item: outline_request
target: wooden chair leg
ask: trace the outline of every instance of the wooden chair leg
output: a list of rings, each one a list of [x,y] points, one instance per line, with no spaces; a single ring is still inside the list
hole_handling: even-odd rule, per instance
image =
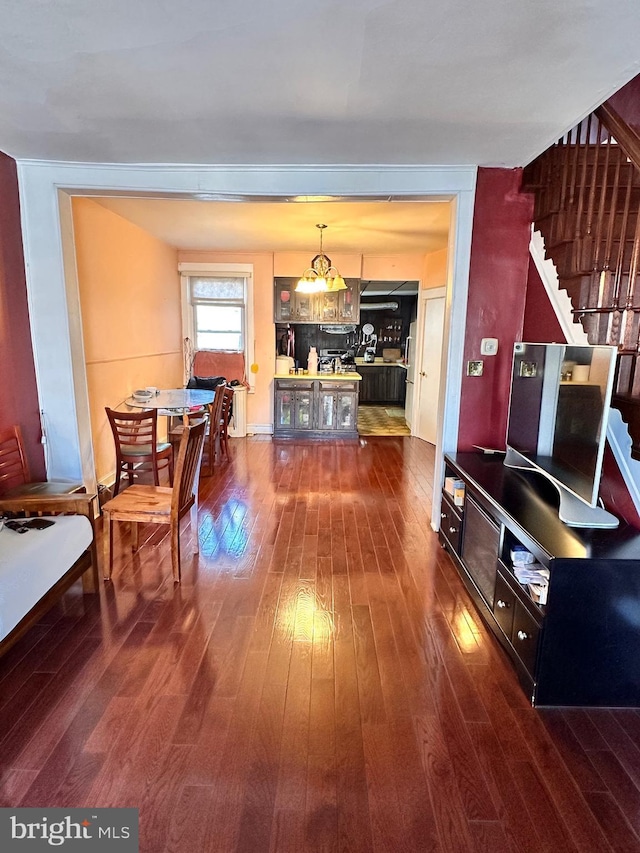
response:
[[[169,458],[168,462],[169,472],[169,480],[170,486],[173,486],[174,464],[173,466],[173,453]]]
[[[90,570],[83,573],[82,578],[83,593],[92,593],[98,591],[99,587],[98,574],[98,559],[95,534],[90,548],[92,565]]]
[[[134,552],[138,550],[139,546],[139,524],[136,522],[131,522],[131,534],[132,548]]]
[[[103,575],[105,580],[111,580],[112,570],[113,535],[113,530],[110,515],[108,511],[103,511],[103,528],[104,550],[104,564]]]
[[[196,500],[191,508],[190,513],[190,522],[192,530],[192,535],[196,544],[194,549],[195,553],[199,553],[199,546],[198,523],[198,505]]]
[[[180,523],[179,518],[176,522],[171,524],[171,555],[173,578],[175,583],[180,583],[181,579],[180,550],[179,527]]]

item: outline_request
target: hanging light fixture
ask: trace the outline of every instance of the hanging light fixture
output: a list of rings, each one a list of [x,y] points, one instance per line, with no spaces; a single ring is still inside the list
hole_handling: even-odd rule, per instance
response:
[[[295,289],[298,293],[307,293],[332,292],[347,289],[347,285],[337,269],[331,265],[331,260],[323,252],[323,230],[328,226],[324,224],[317,224],[316,228],[320,229],[320,252],[312,259],[310,267],[305,270]]]

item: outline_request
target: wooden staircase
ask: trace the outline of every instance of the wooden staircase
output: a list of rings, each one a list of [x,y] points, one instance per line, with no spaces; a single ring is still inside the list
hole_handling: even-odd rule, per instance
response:
[[[628,425],[632,441],[632,456],[640,460],[640,372],[637,368],[640,349],[640,138],[605,104],[574,128],[524,170],[523,189],[535,194],[534,227],[542,234],[547,255],[556,266],[559,284],[570,297],[573,316],[582,324],[589,342],[614,345],[619,351],[614,402]]]

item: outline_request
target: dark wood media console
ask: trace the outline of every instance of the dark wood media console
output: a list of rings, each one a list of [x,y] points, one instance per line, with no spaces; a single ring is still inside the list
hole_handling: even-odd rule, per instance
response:
[[[464,506],[455,506],[452,497],[444,490],[439,539],[450,554],[483,619],[511,658],[523,687],[535,706],[575,706],[640,707],[640,532],[623,523],[615,531],[568,527],[558,519],[558,497],[555,488],[540,474],[505,468],[502,457],[471,452],[445,456],[445,476],[462,480],[465,485]],[[510,554],[514,545],[521,544],[550,572],[547,604],[539,606],[514,576]]]

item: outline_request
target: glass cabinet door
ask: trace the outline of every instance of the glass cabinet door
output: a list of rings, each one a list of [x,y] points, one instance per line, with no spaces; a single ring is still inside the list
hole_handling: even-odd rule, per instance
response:
[[[358,322],[359,318],[359,289],[360,284],[359,280],[346,280],[347,289],[339,292],[338,311],[338,315],[337,319],[344,321]]]
[[[354,430],[356,427],[357,395],[352,392],[337,392],[337,415],[335,428],[341,430]]]
[[[293,424],[294,404],[295,394],[289,391],[277,391],[275,401],[275,421],[276,427],[292,428]]]
[[[314,320],[314,296],[310,294],[299,293],[295,293],[295,303],[296,307],[295,314],[295,319],[302,321],[310,321]]]
[[[287,322],[293,319],[293,311],[294,297],[293,286],[290,282],[276,281],[275,294],[274,314],[276,322]]]
[[[328,292],[320,294],[319,298],[320,306],[320,321],[329,323],[338,321],[339,315],[339,292]]]
[[[328,392],[324,391],[319,393],[318,408],[319,415],[318,418],[318,429],[335,429],[336,397],[335,392]]]
[[[312,405],[313,391],[297,391],[295,405],[295,429],[312,429]]]

